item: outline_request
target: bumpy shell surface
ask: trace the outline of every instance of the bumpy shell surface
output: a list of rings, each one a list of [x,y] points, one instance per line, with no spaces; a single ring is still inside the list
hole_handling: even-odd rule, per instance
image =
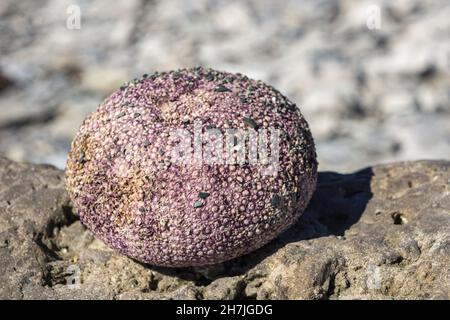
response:
[[[307,123],[296,106],[272,87],[239,74],[232,74],[198,67],[145,76],[128,83],[110,96],[91,114],[87,117],[73,141],[67,164],[66,175],[67,189],[83,224],[108,245],[126,255],[142,262],[163,266],[196,266],[218,263],[250,252],[264,245],[290,226],[303,212],[316,188],[317,166],[314,143]],[[174,146],[171,135],[174,129],[181,128],[194,133],[194,121],[201,121],[202,130],[213,128],[221,129],[279,129],[279,168],[276,174],[262,174],[261,164],[204,163],[199,164],[174,163],[171,157]]]

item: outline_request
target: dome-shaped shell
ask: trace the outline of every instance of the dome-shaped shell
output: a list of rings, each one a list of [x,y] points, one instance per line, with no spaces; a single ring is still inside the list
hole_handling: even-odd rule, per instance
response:
[[[199,67],[145,76],[126,84],[104,101],[97,110],[87,117],[73,141],[67,164],[66,182],[69,193],[82,222],[99,238],[118,251],[141,262],[164,266],[190,266],[214,264],[248,253],[264,245],[287,228],[301,215],[315,190],[317,175],[317,165],[314,143],[306,121],[294,104],[272,87],[239,74],[232,74]]]

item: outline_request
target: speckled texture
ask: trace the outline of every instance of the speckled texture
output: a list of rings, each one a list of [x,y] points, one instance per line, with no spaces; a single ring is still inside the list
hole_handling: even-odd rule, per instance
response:
[[[68,191],[81,220],[95,235],[120,252],[142,262],[164,266],[190,266],[214,264],[248,253],[264,245],[291,225],[305,209],[315,189],[317,177],[317,164],[314,143],[307,124],[296,106],[272,87],[239,74],[232,74],[197,67],[193,69],[181,70],[145,76],[126,84],[108,98],[86,119],[73,142],[66,169],[66,182]],[[261,175],[259,164],[230,165],[226,164],[178,165],[171,162],[173,144],[168,137],[175,127],[193,131],[194,120],[201,120],[204,129],[214,126],[220,130],[228,128],[245,128],[250,125],[260,128],[278,128],[280,133],[280,170],[276,176]]]

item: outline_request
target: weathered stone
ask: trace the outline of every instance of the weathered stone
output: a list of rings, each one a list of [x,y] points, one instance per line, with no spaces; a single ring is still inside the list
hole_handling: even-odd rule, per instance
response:
[[[408,162],[377,166],[351,174],[320,172],[317,191],[306,212],[294,226],[260,250],[229,262],[206,268],[189,268],[167,269],[140,264],[111,250],[84,228],[72,212],[63,182],[63,173],[49,166],[18,164],[0,157],[0,298],[19,299],[255,299],[371,299],[450,298],[450,161],[430,161]]]

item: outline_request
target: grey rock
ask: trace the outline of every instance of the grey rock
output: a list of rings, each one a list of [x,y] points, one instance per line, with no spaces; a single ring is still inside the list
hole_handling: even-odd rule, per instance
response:
[[[5,299],[450,299],[450,161],[402,162],[371,167],[351,174],[320,172],[317,191],[307,210],[294,226],[263,248],[241,258],[205,268],[161,268],[140,264],[111,250],[81,225],[76,214],[72,212],[69,200],[64,188],[63,172],[50,166],[21,164],[0,157],[0,298]]]

